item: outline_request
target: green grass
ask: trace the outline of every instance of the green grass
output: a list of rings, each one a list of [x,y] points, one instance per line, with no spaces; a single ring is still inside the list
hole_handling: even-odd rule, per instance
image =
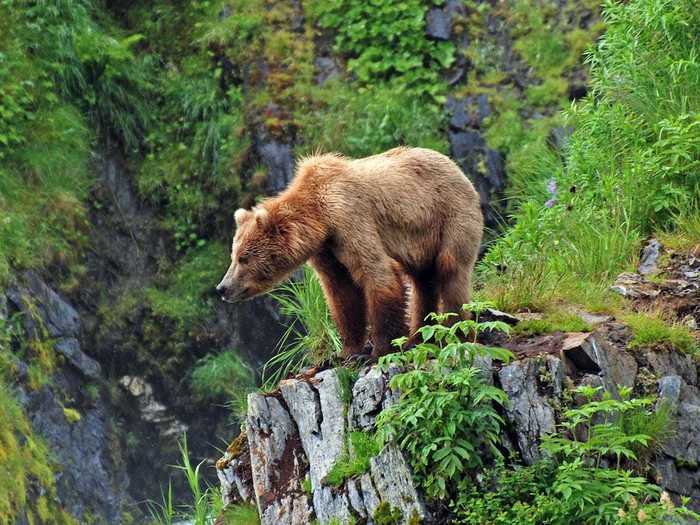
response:
[[[563,158],[558,161],[549,154],[533,155],[530,160],[532,171],[527,184],[518,183],[523,190],[522,205],[514,210],[515,226],[493,244],[480,266],[487,282],[498,283],[514,272],[528,284],[516,285],[500,302],[517,305],[548,297],[544,294],[577,300],[581,289],[603,289],[619,272],[632,268],[637,258],[641,239],[656,229],[673,229],[674,217],[690,206],[690,198],[698,184],[698,144],[700,128],[696,123],[700,110],[700,70],[698,39],[689,37],[687,27],[696,27],[700,14],[692,0],[670,1],[637,0],[621,4],[606,4],[604,12],[607,31],[590,57],[592,94],[574,105],[566,114],[567,120],[575,129]],[[532,254],[546,254],[538,264],[526,264]],[[521,293],[520,287],[532,287],[530,281],[538,284],[534,294]],[[546,190],[550,180],[557,185],[552,195]],[[587,297],[600,304],[600,297]]]
[[[292,280],[270,293],[279,304],[281,313],[290,318],[289,326],[278,343],[278,352],[265,365],[262,372],[264,388],[275,388],[279,380],[290,374],[296,373],[304,367],[336,357],[342,348],[342,344],[326,302],[320,282],[311,268],[304,265],[302,281]]]
[[[181,326],[190,325],[204,319],[211,311],[212,302],[215,298],[212,290],[227,268],[229,261],[228,249],[223,243],[209,242],[202,247],[194,249],[187,254],[172,271],[161,271],[162,286],[158,287],[151,287],[146,290],[146,297],[155,315],[169,318],[174,320]]]
[[[248,364],[234,350],[228,350],[218,354],[210,354],[199,360],[192,371],[191,382],[192,389],[196,397],[202,400],[215,401],[226,401],[231,409],[234,417],[239,419],[245,413],[247,394],[255,390],[255,374]]]
[[[438,108],[406,93],[398,92],[394,86],[381,83],[371,86],[359,93],[353,86],[341,81],[335,80],[313,90],[313,95],[320,107],[300,117],[304,147],[302,153],[316,151],[337,151],[352,157],[362,157],[372,155],[400,145],[424,147],[447,153],[448,146],[445,134],[440,132],[446,127],[444,112]]]
[[[697,355],[699,349],[698,343],[691,334],[687,327],[679,324],[670,324],[657,314],[636,313],[624,316],[623,321],[632,329],[633,337],[628,346],[633,350],[660,347],[672,348],[680,352]]]

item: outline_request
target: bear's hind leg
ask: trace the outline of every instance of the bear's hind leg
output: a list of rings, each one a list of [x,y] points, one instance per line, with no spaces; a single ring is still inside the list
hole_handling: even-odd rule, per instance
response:
[[[411,289],[409,307],[410,330],[409,333],[409,346],[419,341],[420,337],[417,333],[418,329],[422,327],[425,321],[426,316],[432,312],[436,312],[438,305],[439,285],[434,270],[432,269],[411,276]]]
[[[406,321],[406,296],[402,273],[396,262],[389,264],[385,272],[371,280],[365,283],[365,291],[371,328],[372,341],[374,346],[373,357],[380,357],[392,352],[392,340],[407,335],[408,328]]]
[[[363,353],[365,344],[367,340],[367,313],[365,298],[362,289],[354,283],[350,274],[331,252],[326,250],[312,257],[309,262],[319,277],[332,317],[335,322],[343,342],[342,358]]]
[[[454,256],[447,254],[442,254],[438,259],[439,287],[441,310],[442,313],[456,313],[463,319],[469,318],[468,313],[462,310],[463,305],[470,302],[471,280],[471,275],[475,261],[458,261]]]

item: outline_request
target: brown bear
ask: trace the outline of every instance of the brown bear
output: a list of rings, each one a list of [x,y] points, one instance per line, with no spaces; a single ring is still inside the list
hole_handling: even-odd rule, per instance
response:
[[[436,310],[458,312],[470,297],[470,280],[482,237],[483,221],[478,194],[468,179],[448,157],[429,149],[398,147],[384,153],[360,159],[350,159],[337,154],[315,155],[298,161],[295,178],[286,190],[249,210],[240,209],[235,212],[236,232],[232,243],[231,265],[216,289],[225,301],[234,302],[261,294],[286,278],[307,260],[320,278],[327,301],[343,341],[344,357],[364,352],[369,322],[375,357],[391,352],[391,340],[407,334],[404,281],[410,282],[409,314],[411,334],[415,334],[427,314]]]

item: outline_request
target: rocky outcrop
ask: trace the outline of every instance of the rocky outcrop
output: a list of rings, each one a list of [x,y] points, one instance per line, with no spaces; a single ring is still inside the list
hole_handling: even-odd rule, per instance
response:
[[[242,501],[257,503],[263,523],[302,524],[316,519],[320,524],[339,522],[373,523],[374,513],[382,502],[400,510],[404,524],[414,515],[431,524],[431,509],[425,506],[420,492],[413,482],[410,470],[399,449],[390,444],[371,460],[368,471],[345,480],[341,486],[328,486],[327,477],[333,466],[347,454],[349,432],[373,432],[377,414],[396,399],[397,393],[388,388],[390,375],[374,367],[366,367],[351,387],[342,384],[338,368],[283,381],[277,393],[250,395],[246,430],[217,465],[226,504]],[[620,386],[630,387],[639,395],[654,394],[670,403],[678,425],[653,462],[658,484],[676,496],[691,496],[693,507],[700,507],[700,400],[698,362],[691,356],[668,350],[650,349],[633,353],[626,350],[631,335],[627,327],[601,315],[595,330],[589,333],[562,333],[495,340],[491,342],[510,348],[517,356],[516,360],[501,367],[484,361],[478,364],[509,397],[504,409],[503,445],[529,465],[540,458],[540,443],[544,435],[554,432],[564,407],[579,401],[571,394],[577,385],[599,386],[618,397]],[[498,311],[487,315],[498,317]]]
[[[102,376],[100,364],[83,352],[79,340],[81,329],[80,317],[75,309],[33,272],[26,272],[4,293],[0,293],[0,316],[20,318],[23,328],[23,337],[29,342],[39,344],[55,354],[48,358],[56,364],[48,382],[37,386],[30,381],[26,357],[21,348],[13,348],[18,366],[15,387],[17,397],[31,423],[34,433],[44,439],[49,448],[55,468],[56,487],[61,506],[81,522],[89,519],[93,523],[121,523],[123,512],[134,503],[128,495],[129,480],[114,429],[114,415],[112,409],[99,393]]]
[[[428,515],[420,496],[412,482],[410,470],[400,451],[393,445],[388,445],[369,461],[369,470],[344,481],[340,486],[331,486],[327,478],[333,467],[350,453],[349,433],[368,431],[373,428],[376,415],[396,397],[387,389],[388,377],[375,367],[364,371],[352,387],[352,400],[348,400],[348,385],[343,383],[338,370],[325,370],[314,375],[282,381],[276,394],[250,394],[245,435],[241,436],[217,465],[225,502],[256,502],[263,524],[302,524],[317,520],[321,523],[330,523],[335,518],[344,523],[354,519],[362,523],[374,523],[373,518],[381,507],[400,510],[403,524],[415,517],[426,519]]]

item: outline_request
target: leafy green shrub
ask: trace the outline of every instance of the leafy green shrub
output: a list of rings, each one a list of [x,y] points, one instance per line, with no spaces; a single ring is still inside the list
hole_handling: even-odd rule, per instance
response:
[[[623,320],[632,329],[633,337],[629,344],[629,349],[638,349],[647,347],[664,346],[668,346],[682,352],[693,354],[698,353],[698,344],[686,326],[678,324],[677,325],[669,324],[657,315],[638,313],[626,315]]]
[[[387,0],[368,2],[357,0],[314,0],[307,3],[308,8],[323,28],[329,28],[336,31],[335,49],[349,58],[348,68],[363,84],[372,84],[382,80],[397,79],[394,87],[420,95],[426,94],[439,99],[443,95],[444,85],[439,76],[439,71],[450,66],[454,59],[454,46],[450,41],[436,42],[428,39],[425,33],[425,16],[432,3],[439,6],[441,0],[431,2]]]
[[[342,342],[330,314],[320,282],[310,266],[304,266],[301,280],[292,280],[270,293],[279,304],[281,313],[291,318],[291,322],[277,345],[278,352],[263,366],[263,380],[264,388],[274,388],[280,380],[290,374],[296,373],[304,367],[337,356],[342,348]]]
[[[378,434],[383,441],[394,440],[406,454],[416,480],[431,498],[446,498],[469,472],[483,467],[488,457],[501,457],[498,449],[502,420],[495,406],[504,404],[507,398],[503,391],[489,384],[483,371],[476,366],[475,359],[486,356],[506,362],[512,356],[507,350],[487,347],[462,340],[488,330],[508,331],[508,326],[501,322],[479,323],[478,314],[485,305],[473,303],[464,307],[475,313],[475,319],[459,321],[449,326],[442,324],[455,314],[430,314],[429,319],[438,323],[424,326],[419,331],[423,341],[410,350],[383,357],[380,361],[381,367],[397,366],[408,370],[392,377],[390,387],[401,392],[400,400],[382,411],[377,418]],[[399,347],[406,342],[405,338],[395,341]]]
[[[649,518],[648,523],[685,523],[683,517],[694,517],[685,507],[675,508],[666,494],[643,478],[634,474],[631,468],[642,469],[643,458],[662,440],[668,437],[669,410],[650,411],[653,399],[631,399],[629,389],[620,388],[621,400],[616,400],[607,395],[596,401],[600,389],[582,386],[576,391],[587,400],[581,407],[565,411],[559,433],[546,437],[541,448],[548,454],[532,466],[507,468],[500,463],[485,484],[470,487],[451,505],[459,523],[472,525],[491,524],[564,525],[572,523],[591,524],[638,523]]]

